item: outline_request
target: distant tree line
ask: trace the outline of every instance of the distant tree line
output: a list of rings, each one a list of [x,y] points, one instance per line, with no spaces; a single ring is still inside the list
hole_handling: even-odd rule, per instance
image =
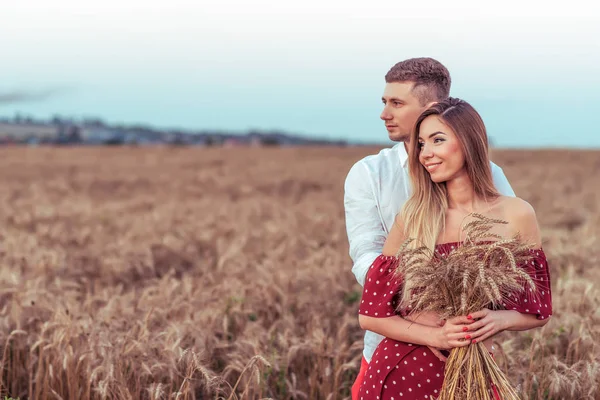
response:
[[[109,124],[98,118],[83,118],[77,120],[56,115],[47,120],[38,119],[18,113],[11,118],[0,118],[0,144],[20,144],[39,145],[44,144],[67,145],[141,145],[164,144],[179,146],[270,146],[324,145],[347,146],[347,141],[312,138],[288,133],[281,131],[268,131],[254,130],[244,133],[235,133],[220,131],[187,131],[172,129],[159,129],[139,124]]]

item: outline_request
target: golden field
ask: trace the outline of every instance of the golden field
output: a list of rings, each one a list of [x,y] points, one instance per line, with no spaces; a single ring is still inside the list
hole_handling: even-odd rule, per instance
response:
[[[366,148],[233,148],[229,149],[169,148],[0,148],[0,347],[0,394],[23,399],[345,399],[358,370],[363,339],[356,316],[362,291],[352,274],[344,223],[343,181],[353,162],[379,149]],[[600,399],[600,151],[494,151],[493,159],[505,172],[517,194],[536,207],[553,278],[554,318],[540,330],[499,335],[499,362],[527,399]]]

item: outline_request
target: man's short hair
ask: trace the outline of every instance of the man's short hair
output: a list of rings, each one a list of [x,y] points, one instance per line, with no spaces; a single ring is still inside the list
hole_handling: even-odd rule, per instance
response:
[[[402,61],[394,65],[385,76],[386,83],[399,82],[414,82],[413,94],[418,98],[422,106],[432,101],[443,101],[449,97],[451,82],[450,74],[445,66],[438,61],[431,58],[424,57],[420,58],[413,58]]]

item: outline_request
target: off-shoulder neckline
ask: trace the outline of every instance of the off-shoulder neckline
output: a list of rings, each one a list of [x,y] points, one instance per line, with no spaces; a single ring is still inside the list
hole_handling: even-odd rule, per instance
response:
[[[447,246],[454,247],[452,246],[456,247],[460,246],[464,243],[462,242],[457,241],[453,242],[439,243],[435,245],[436,248],[441,247],[449,247]],[[531,251],[539,251],[537,252],[543,251],[543,247],[539,247],[541,248],[531,249]],[[494,241],[490,240],[488,241],[484,241],[480,243],[494,243]]]
[[[452,250],[453,248],[461,246],[463,242],[460,242],[457,241],[453,242],[449,242],[436,244],[435,247],[436,251],[440,248],[446,248],[450,247]],[[544,247],[541,247],[537,249],[532,249],[529,251],[534,252],[541,253],[545,254],[543,248]],[[386,259],[391,259],[397,257],[394,255],[387,255],[381,254],[380,256]],[[485,241],[488,243],[493,243],[493,241]]]

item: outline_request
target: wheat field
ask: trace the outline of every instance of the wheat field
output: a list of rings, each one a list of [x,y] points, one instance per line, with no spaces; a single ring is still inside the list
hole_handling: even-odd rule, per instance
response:
[[[343,181],[352,163],[378,148],[351,148],[0,148],[0,347],[0,395],[23,399],[347,399],[361,360],[362,335],[356,315],[362,290],[352,275],[344,224]],[[553,278],[554,317],[543,329],[501,335],[497,338],[499,363],[526,399],[600,399],[600,186],[600,151],[497,151],[492,158],[503,168],[517,194],[536,207]]]

